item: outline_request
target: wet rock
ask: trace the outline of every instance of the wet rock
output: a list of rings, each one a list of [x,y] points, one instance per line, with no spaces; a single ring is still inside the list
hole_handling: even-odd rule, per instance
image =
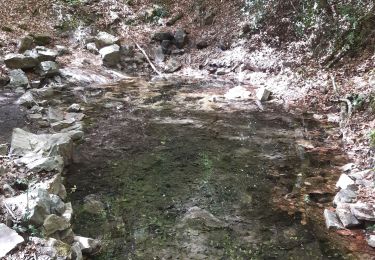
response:
[[[357,226],[361,224],[355,216],[351,212],[349,204],[343,203],[339,203],[336,209],[336,213],[344,227],[347,228],[353,227]]]
[[[19,105],[23,106],[27,108],[30,108],[34,106],[35,105],[35,101],[33,96],[30,91],[28,91],[20,97],[17,101],[16,103]]]
[[[86,45],[86,49],[90,52],[94,54],[99,54],[99,52],[98,48],[97,48],[95,43],[91,42],[92,43],[87,43]]]
[[[100,49],[104,47],[112,45],[116,45],[119,44],[119,38],[116,37],[106,32],[99,32],[97,36],[95,41],[97,49]]]
[[[45,34],[35,34],[37,35],[32,35],[33,38],[36,45],[44,46],[50,44],[52,42],[52,38],[51,35]]]
[[[164,71],[167,73],[172,73],[177,71],[181,69],[182,68],[182,64],[176,59],[175,58],[171,58],[171,60],[170,58],[166,64]]]
[[[115,44],[100,49],[99,53],[100,53],[102,60],[104,66],[113,67],[115,67],[120,61],[120,49],[119,45]]]
[[[352,203],[356,201],[357,196],[355,192],[351,190],[347,189],[342,189],[336,194],[333,201],[333,205],[335,206],[341,203]]]
[[[375,235],[369,235],[367,239],[366,240],[369,246],[373,247],[374,249],[375,247]]]
[[[177,29],[174,35],[174,41],[177,48],[181,49],[186,45],[188,40],[187,33],[182,29]]]
[[[373,221],[375,221],[375,212],[374,207],[373,205],[360,202],[358,202],[354,204],[350,204],[350,207],[351,211],[356,218],[360,220]]]
[[[9,73],[10,81],[9,86],[16,88],[18,87],[27,88],[29,85],[29,81],[25,73],[20,69],[14,69],[16,70],[11,70]]]
[[[39,68],[39,72],[42,77],[52,77],[59,74],[59,68],[56,62],[52,61],[44,61],[40,63]]]
[[[257,88],[256,95],[256,96],[259,101],[266,101],[268,100],[271,93],[272,92],[263,87],[262,87],[258,89]]]
[[[196,44],[197,49],[203,49],[208,47],[209,45],[208,40],[204,39],[200,39],[202,40],[199,40]]]
[[[174,37],[174,35],[170,32],[158,32],[156,33],[152,36],[152,40],[159,42],[161,42],[165,40],[172,41],[173,41]]]
[[[101,247],[101,243],[99,240],[85,237],[79,236],[75,236],[74,239],[74,241],[78,243],[80,247],[83,254],[93,255],[99,251]]]
[[[329,229],[341,229],[345,228],[343,226],[339,220],[335,212],[331,211],[327,209],[324,210],[324,215],[326,226]]]
[[[341,174],[341,175],[337,183],[336,182],[336,187],[338,188],[345,189],[350,185],[352,185],[356,183],[346,174]]]
[[[70,223],[65,219],[66,218],[60,217],[54,214],[49,214],[45,219],[43,225],[45,235],[48,236],[56,232],[57,231],[62,231],[67,229],[70,227]]]
[[[10,69],[30,69],[35,68],[38,64],[38,60],[33,57],[27,56],[20,54],[9,54],[5,56],[4,61],[5,65]]]
[[[3,224],[4,223],[0,223],[0,256],[1,258],[6,256],[9,252],[15,248],[20,244],[24,242],[24,240],[21,236],[17,234],[17,232]]]
[[[21,38],[18,45],[18,52],[21,53],[25,52],[27,50],[33,49],[32,48],[34,41],[32,37],[30,36],[26,36],[22,38]]]
[[[84,199],[84,203],[83,207],[84,211],[85,211],[91,214],[98,215],[103,213],[104,211],[104,205],[98,198],[95,194],[93,194],[86,196]]]
[[[77,113],[81,111],[81,106],[78,104],[75,103],[71,105],[67,108],[67,112],[72,112]]]

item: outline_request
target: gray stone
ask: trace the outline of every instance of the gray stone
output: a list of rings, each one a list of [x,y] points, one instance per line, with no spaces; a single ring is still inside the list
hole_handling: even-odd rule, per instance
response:
[[[42,77],[52,77],[59,74],[59,68],[56,62],[52,61],[44,61],[40,63],[39,68],[39,72]]]
[[[47,171],[52,172],[50,171],[55,171],[59,173],[63,172],[64,165],[64,161],[62,157],[60,156],[54,156],[44,157],[40,155],[33,155],[29,156],[25,156],[15,161],[19,164],[25,165],[28,169],[34,172]]]
[[[337,183],[336,182],[336,187],[338,188],[345,189],[350,185],[355,184],[354,180],[353,180],[346,174],[341,174],[341,175]]]
[[[174,35],[170,32],[158,32],[154,34],[152,38],[154,41],[161,42],[165,40],[172,41],[174,40]]]
[[[3,87],[7,85],[8,83],[9,85],[10,79],[8,75],[5,75],[0,72],[0,87]]]
[[[81,121],[85,116],[85,114],[81,113],[66,113],[64,117],[66,121],[67,120],[72,120],[72,119],[76,121]]]
[[[15,248],[20,244],[24,242],[24,240],[21,236],[17,234],[17,232],[3,224],[4,223],[0,223],[0,256],[1,258],[6,256],[9,252]]]
[[[44,49],[46,50],[41,50],[37,52],[39,56],[38,58],[39,62],[48,61],[55,61],[58,55],[58,52],[54,50],[50,49]]]
[[[339,204],[340,203],[352,203],[356,201],[357,196],[355,192],[351,190],[347,189],[342,189],[336,194],[333,201],[333,205],[335,206]]]
[[[53,130],[57,132],[60,131],[65,128],[71,127],[76,121],[74,118],[69,118],[71,119],[68,119],[52,123],[51,126]]]
[[[187,33],[182,29],[177,29],[174,35],[175,46],[176,44],[177,48],[182,49],[186,44],[188,40],[187,35]]]
[[[65,204],[65,210],[62,214],[62,217],[66,219],[68,222],[72,222],[71,221],[73,214],[73,208],[71,202],[69,202]]]
[[[30,91],[28,91],[20,97],[17,101],[16,104],[29,108],[33,107],[35,104],[36,103],[33,96]]]
[[[104,47],[112,45],[119,44],[119,38],[112,35],[106,32],[99,32],[97,36],[95,41],[97,49],[100,49]]]
[[[159,64],[163,62],[164,62],[165,58],[165,54],[164,56],[163,50],[161,46],[157,46],[159,47],[154,48],[154,57],[155,63]]]
[[[257,88],[256,94],[256,98],[260,101],[266,101],[268,100],[271,93],[272,92],[263,87],[262,87],[258,89]]]
[[[8,144],[0,144],[0,154],[1,156],[5,156],[8,155]]]
[[[93,255],[99,251],[101,246],[101,242],[99,240],[85,237],[79,236],[75,236],[74,239],[74,241],[78,243],[81,249],[82,253],[86,254]]]
[[[353,163],[349,163],[339,168],[344,172],[347,172],[355,168],[357,166]]]
[[[167,73],[172,73],[177,71],[181,69],[182,68],[182,64],[176,59],[174,58],[172,58],[168,60],[165,67],[164,71]]]
[[[35,68],[38,64],[38,60],[33,57],[27,56],[20,54],[9,54],[5,56],[4,61],[5,65],[10,69],[30,69]]]
[[[358,202],[354,204],[351,204],[350,207],[351,211],[356,218],[360,220],[373,221],[375,221],[375,212],[374,208],[371,204],[361,203],[363,202]]]
[[[71,105],[67,108],[67,112],[72,112],[77,113],[81,111],[81,106],[78,104],[75,103]]]
[[[3,193],[5,197],[10,197],[15,196],[16,192],[15,191],[9,184],[5,183],[2,188],[2,193]]]
[[[326,226],[329,229],[342,229],[344,228],[342,224],[340,222],[335,212],[331,211],[327,209],[324,210],[324,215]]]
[[[115,44],[102,48],[99,52],[100,54],[102,59],[103,65],[110,67],[113,67],[117,65],[120,61],[120,49],[119,45]]]
[[[18,87],[27,88],[29,85],[29,81],[25,73],[20,69],[14,69],[16,70],[11,70],[9,73],[10,81],[9,86],[17,88]]]
[[[361,224],[355,216],[351,212],[349,204],[343,203],[339,203],[336,209],[336,213],[344,227],[347,228],[353,227],[357,226]]]
[[[83,259],[80,243],[78,242],[74,242],[71,247],[72,253],[72,255],[73,259],[78,260],[83,260]]]
[[[35,34],[37,35],[32,35],[33,38],[36,45],[44,46],[50,44],[52,41],[52,36],[48,34]]]
[[[373,175],[373,170],[371,169],[367,169],[369,170],[366,170],[358,172],[351,172],[348,176],[353,179],[356,180],[362,180],[367,178],[368,176]]]
[[[99,54],[99,52],[98,48],[97,48],[95,43],[91,42],[92,43],[87,43],[86,48],[88,51],[94,54]]]
[[[43,226],[46,237],[56,232],[57,231],[62,231],[67,229],[70,227],[70,223],[65,219],[66,218],[60,217],[54,214],[49,214],[44,221]]]
[[[369,235],[367,239],[367,241],[368,245],[374,248],[375,248],[375,235]]]
[[[201,39],[197,41],[196,45],[197,49],[203,49],[208,47],[209,45],[208,40],[204,39]]]
[[[56,45],[55,48],[58,54],[58,56],[62,56],[65,55],[70,54],[70,53],[69,49],[65,46],[60,45]]]
[[[61,121],[64,119],[64,115],[63,111],[57,108],[49,107],[48,110],[47,115],[48,121],[52,123],[56,122]]]
[[[21,53],[25,52],[27,50],[33,49],[32,48],[34,41],[32,37],[30,36],[26,36],[22,38],[21,38],[18,45],[18,52]]]
[[[39,99],[46,99],[51,98],[55,95],[55,91],[53,87],[49,86],[47,86],[45,87],[36,89],[32,89],[30,90],[33,96]]]
[[[61,199],[65,199],[67,194],[64,186],[62,183],[62,179],[61,174],[56,174],[51,178],[42,182],[38,182],[38,183],[35,187],[35,188],[40,189],[47,190],[50,194],[54,194],[59,196]]]
[[[84,198],[84,202],[83,209],[87,212],[96,215],[102,214],[104,211],[104,205],[98,198],[95,194],[90,194]]]
[[[52,251],[53,252],[48,252],[48,257],[44,259],[46,260],[48,259],[65,260],[72,259],[72,255],[71,246],[59,240],[53,238],[49,238],[48,240],[47,247],[48,251]]]
[[[41,82],[40,80],[34,80],[30,82],[30,87],[33,88],[38,88],[40,86]]]
[[[66,206],[65,204],[60,197],[54,194],[51,194],[49,195],[50,199],[50,212],[53,214],[61,215],[65,212],[66,208]]]

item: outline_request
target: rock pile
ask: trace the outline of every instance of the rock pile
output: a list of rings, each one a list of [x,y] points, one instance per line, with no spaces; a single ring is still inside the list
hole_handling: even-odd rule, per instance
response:
[[[374,171],[371,169],[360,171],[352,164],[349,164],[342,167],[342,173],[336,185],[339,190],[335,196],[333,202],[335,210],[325,209],[324,213],[327,229],[363,228],[366,228],[366,234],[368,245],[375,248],[375,230],[372,228],[367,228],[374,225],[375,221],[375,206],[374,202],[375,186],[375,178]]]

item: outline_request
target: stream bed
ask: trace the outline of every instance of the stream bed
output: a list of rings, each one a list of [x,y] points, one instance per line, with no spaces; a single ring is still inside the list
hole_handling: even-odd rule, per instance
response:
[[[69,198],[75,210],[74,231],[80,235],[100,238],[103,243],[102,250],[94,259],[345,259],[323,240],[317,238],[315,230],[305,222],[302,213],[289,214],[280,208],[277,201],[281,198],[304,196],[300,194],[304,182],[314,186],[307,179],[319,177],[324,184],[327,170],[332,166],[329,161],[312,158],[296,140],[308,136],[323,140],[327,135],[312,118],[296,118],[284,112],[277,106],[268,106],[261,112],[253,100],[227,101],[219,97],[226,91],[225,87],[191,83],[179,84],[168,82],[149,83],[130,81],[124,81],[109,86],[87,89],[87,99],[85,139],[77,148],[73,165],[69,167],[66,179]],[[306,203],[327,203],[331,197],[306,197]],[[324,208],[317,208],[320,215]]]

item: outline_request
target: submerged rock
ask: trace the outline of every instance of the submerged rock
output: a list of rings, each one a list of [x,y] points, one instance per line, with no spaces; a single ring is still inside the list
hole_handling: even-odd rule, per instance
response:
[[[12,229],[8,227],[4,224],[0,222],[0,256],[1,258],[6,256],[9,252],[18,246],[19,244],[24,242],[24,240],[21,236],[17,234],[17,232]]]

